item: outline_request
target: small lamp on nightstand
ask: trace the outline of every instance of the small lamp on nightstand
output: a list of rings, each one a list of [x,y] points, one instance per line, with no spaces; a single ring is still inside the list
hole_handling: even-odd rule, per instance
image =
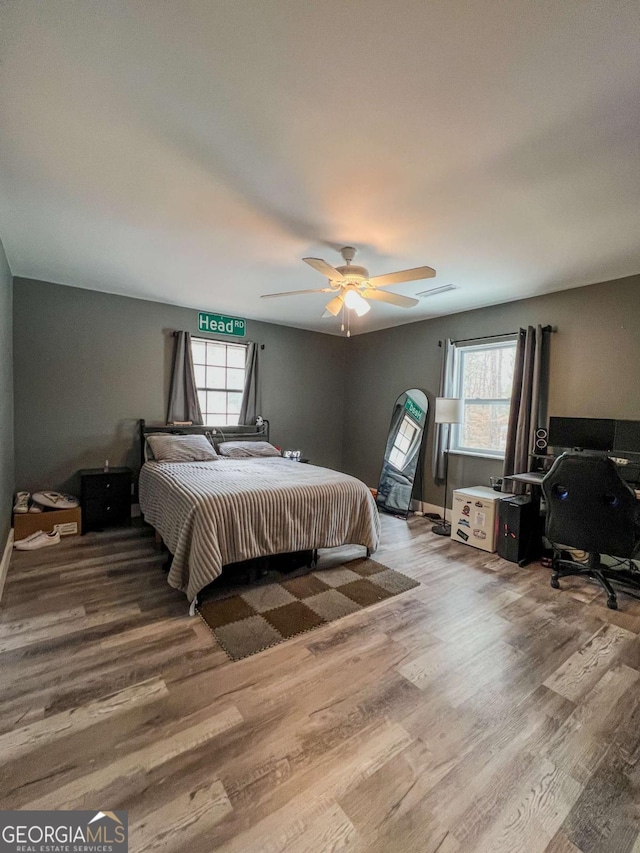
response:
[[[448,476],[449,454],[451,439],[451,425],[464,422],[464,400],[457,398],[437,397],[435,403],[435,415],[434,422],[437,424],[447,424],[449,427],[447,438],[447,447],[445,457],[445,487],[443,513],[443,522],[433,526],[431,531],[439,535],[451,536],[451,526],[446,520],[446,510],[448,483]]]

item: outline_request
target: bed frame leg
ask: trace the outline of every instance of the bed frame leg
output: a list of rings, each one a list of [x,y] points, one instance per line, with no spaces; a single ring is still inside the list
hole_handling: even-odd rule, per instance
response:
[[[196,595],[190,604],[189,609],[189,616],[193,617],[196,613],[197,599],[197,595]]]
[[[371,552],[370,548],[367,547],[366,550],[366,557],[368,560],[371,556]]]

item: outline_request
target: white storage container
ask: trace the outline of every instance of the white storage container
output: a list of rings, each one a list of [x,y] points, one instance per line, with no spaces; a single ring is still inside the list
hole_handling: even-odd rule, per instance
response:
[[[514,496],[509,493],[499,493],[489,487],[478,486],[453,491],[451,525],[451,539],[493,553],[496,549],[498,518],[498,503],[501,499]]]

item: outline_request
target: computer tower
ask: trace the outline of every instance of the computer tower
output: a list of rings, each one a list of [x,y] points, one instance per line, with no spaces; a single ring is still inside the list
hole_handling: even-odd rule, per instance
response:
[[[540,558],[542,551],[542,525],[538,502],[532,500],[530,496],[516,496],[503,499],[499,503],[497,546],[497,553],[506,560],[517,563],[522,566],[531,561]]]

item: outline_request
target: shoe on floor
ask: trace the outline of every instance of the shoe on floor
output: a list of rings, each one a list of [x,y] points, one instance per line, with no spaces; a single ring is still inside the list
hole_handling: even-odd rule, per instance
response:
[[[18,543],[22,545],[28,541],[37,538],[44,532],[40,530],[20,540],[15,540],[13,548],[17,547]]]
[[[19,550],[35,550],[60,543],[60,532],[56,530],[50,533],[46,533],[39,531],[31,536],[14,543],[14,547]]]
[[[32,501],[31,505],[29,507],[28,512],[31,513],[42,513],[43,511],[43,507],[38,504]]]
[[[16,493],[16,500],[13,509],[14,513],[27,513],[29,504],[30,493],[25,491],[20,491]]]

